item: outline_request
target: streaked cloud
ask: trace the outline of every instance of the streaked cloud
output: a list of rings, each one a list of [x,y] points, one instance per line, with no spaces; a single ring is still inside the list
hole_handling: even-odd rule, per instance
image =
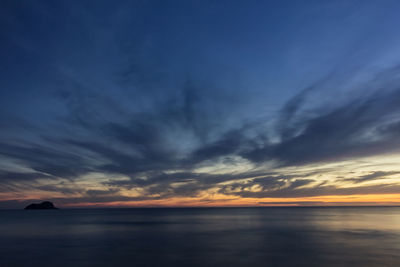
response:
[[[393,203],[400,190],[399,168],[400,106],[400,55],[395,45],[400,42],[394,33],[399,6],[396,2],[376,5],[370,1],[355,13],[357,2],[349,1],[346,9],[323,1],[314,7],[304,4],[286,7],[280,3],[231,4],[232,11],[227,12],[223,3],[160,3],[153,1],[142,3],[100,1],[94,10],[89,2],[56,3],[50,4],[40,1],[36,4],[4,2],[4,15],[0,21],[4,41],[0,47],[0,55],[6,59],[0,65],[3,71],[0,96],[0,197],[1,207],[14,207],[20,203],[42,198],[53,200],[65,206],[128,205],[305,205],[337,203],[349,204],[354,195],[358,204],[365,196],[365,203]],[[376,25],[365,25],[364,15],[369,15]],[[273,17],[277,11],[285,13],[289,20]],[[323,33],[332,31],[332,37]]]

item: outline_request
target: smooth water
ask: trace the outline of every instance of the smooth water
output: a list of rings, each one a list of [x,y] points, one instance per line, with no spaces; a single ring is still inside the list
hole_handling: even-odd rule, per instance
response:
[[[201,208],[153,209],[102,209],[80,210],[0,210],[0,266],[190,266],[364,266],[400,266],[400,208],[392,207],[352,207],[336,208]]]

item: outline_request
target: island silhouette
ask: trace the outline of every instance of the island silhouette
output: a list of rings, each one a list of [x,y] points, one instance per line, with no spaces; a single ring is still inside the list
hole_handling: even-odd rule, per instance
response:
[[[59,209],[55,207],[52,202],[48,201],[43,201],[45,202],[38,203],[34,203],[30,204],[23,209],[28,210],[34,210],[51,209]]]

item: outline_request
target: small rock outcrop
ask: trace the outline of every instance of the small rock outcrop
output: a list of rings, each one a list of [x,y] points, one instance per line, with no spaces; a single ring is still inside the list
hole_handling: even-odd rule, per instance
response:
[[[55,207],[52,202],[46,201],[45,201],[41,203],[33,203],[25,207],[25,210],[34,210],[51,209],[59,209]]]

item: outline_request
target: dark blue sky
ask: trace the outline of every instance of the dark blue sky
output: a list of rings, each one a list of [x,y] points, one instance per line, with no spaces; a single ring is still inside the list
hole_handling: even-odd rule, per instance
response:
[[[400,37],[398,33],[400,5],[398,1],[89,1],[10,1],[0,3],[0,207],[12,207],[23,201],[45,198],[57,201],[62,205],[143,203],[184,205],[233,200],[237,205],[243,198],[254,199],[251,205],[264,198],[299,198],[337,195],[398,194],[400,190],[396,167],[400,130],[400,94],[399,83]]]

